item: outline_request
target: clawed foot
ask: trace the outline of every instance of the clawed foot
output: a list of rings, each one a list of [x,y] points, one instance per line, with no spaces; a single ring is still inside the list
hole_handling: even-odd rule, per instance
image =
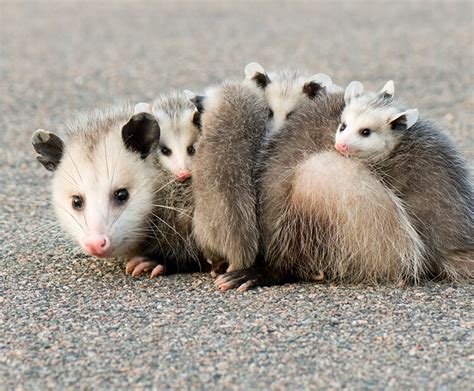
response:
[[[134,277],[140,276],[142,274],[151,271],[150,278],[154,278],[160,275],[165,274],[166,270],[165,266],[149,258],[141,256],[135,256],[127,262],[126,269],[126,273],[130,274]]]
[[[216,261],[212,261],[211,263],[212,267],[211,270],[211,277],[216,278],[216,277],[225,273],[229,265],[227,261],[225,260],[220,260]]]
[[[243,292],[248,290],[251,288],[264,285],[267,285],[266,280],[263,275],[250,269],[244,269],[238,271],[230,272],[220,275],[216,279],[215,283],[218,289],[222,291],[226,291],[230,289],[237,289],[238,292]]]

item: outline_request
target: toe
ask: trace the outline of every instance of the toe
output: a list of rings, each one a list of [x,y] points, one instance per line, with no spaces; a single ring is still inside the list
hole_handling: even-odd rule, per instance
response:
[[[155,266],[152,271],[151,274],[150,278],[154,278],[165,273],[165,269],[164,265],[160,265],[162,264]]]

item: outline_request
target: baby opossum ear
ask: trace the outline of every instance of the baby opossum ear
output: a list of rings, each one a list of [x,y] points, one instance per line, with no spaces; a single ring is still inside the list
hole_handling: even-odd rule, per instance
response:
[[[261,65],[255,62],[250,62],[252,63],[247,64],[244,70],[246,80],[253,80],[257,85],[259,87],[263,89],[270,83],[270,79],[264,69]]]
[[[197,94],[189,90],[184,90],[184,92],[186,96],[194,105],[199,113],[203,113],[204,112],[204,108],[203,104],[205,97]]]
[[[386,98],[392,98],[394,94],[394,89],[395,89],[393,80],[391,80],[387,82],[380,91],[379,94],[384,96]]]
[[[151,104],[149,103],[138,103],[134,108],[134,114],[138,114],[139,113],[144,112],[152,114],[153,113],[153,109]]]
[[[349,104],[350,100],[353,98],[360,96],[363,92],[363,86],[360,82],[356,81],[352,81],[348,86],[345,91],[344,98],[346,104]]]
[[[316,74],[310,77],[308,81],[304,84],[303,88],[303,92],[310,98],[308,99],[313,99],[321,92],[332,84],[332,81],[330,77],[324,74],[320,73],[321,74]]]
[[[417,109],[411,109],[395,115],[391,118],[389,122],[392,129],[397,130],[406,130],[410,128],[415,124],[419,117],[419,113]]]
[[[54,171],[59,164],[63,154],[64,148],[64,143],[59,137],[54,134],[41,129],[38,129],[33,133],[31,141],[36,152],[39,154],[36,158],[46,169],[50,171]]]
[[[193,111],[192,121],[195,126],[200,130],[201,130],[201,114],[196,108],[194,112]]]
[[[158,145],[160,134],[160,128],[158,122],[152,114],[142,112],[132,116],[122,129],[122,138],[127,148],[132,151],[140,153],[142,159],[146,158],[153,149]]]

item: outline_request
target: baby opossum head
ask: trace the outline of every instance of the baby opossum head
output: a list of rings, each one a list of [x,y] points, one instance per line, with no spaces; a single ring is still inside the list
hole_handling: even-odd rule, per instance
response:
[[[417,109],[402,110],[393,102],[394,88],[394,81],[387,82],[379,93],[364,92],[361,82],[354,81],[346,88],[344,96],[345,106],[341,116],[341,122],[336,132],[335,141],[335,147],[337,151],[345,155],[376,160],[384,158],[395,148],[404,132],[412,127],[418,119],[419,114]]]
[[[33,134],[32,141],[34,148],[38,154],[37,158],[47,170],[54,172],[52,187],[53,205],[58,218],[63,227],[82,248],[90,255],[102,258],[124,256],[129,255],[146,235],[154,197],[154,169],[149,155],[158,144],[160,129],[154,117],[146,113],[137,114],[130,117],[131,108],[103,113],[98,111],[79,117],[76,122],[69,124],[65,140],[55,134],[40,129]]]
[[[276,132],[293,113],[305,99],[313,100],[322,93],[335,92],[342,89],[332,83],[331,78],[324,74],[317,74],[310,76],[303,75],[296,71],[280,71],[271,73],[267,73],[261,65],[255,62],[251,62],[245,68],[245,80],[251,85],[258,88],[263,94],[270,108],[267,132]]]
[[[159,160],[164,167],[173,174],[178,181],[182,182],[191,178],[192,172],[193,157],[195,153],[195,145],[200,134],[198,121],[194,107],[183,93],[172,92],[156,100],[152,105],[145,103],[140,103],[135,106],[135,113],[146,112],[153,114],[159,123],[161,131],[159,146],[157,150]]]

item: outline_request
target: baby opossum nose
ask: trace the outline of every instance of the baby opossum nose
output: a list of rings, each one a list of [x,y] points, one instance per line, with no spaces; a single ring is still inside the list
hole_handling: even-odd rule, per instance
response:
[[[107,251],[110,247],[110,239],[106,235],[102,236],[99,236],[88,238],[84,241],[84,246],[89,255],[100,257],[104,257]]]
[[[348,148],[347,144],[341,143],[337,143],[336,142],[335,147],[338,152],[345,153],[347,153],[349,148]]]
[[[183,170],[179,172],[178,173],[176,176],[177,180],[181,182],[182,182],[190,178],[191,176],[191,174],[189,170]]]

